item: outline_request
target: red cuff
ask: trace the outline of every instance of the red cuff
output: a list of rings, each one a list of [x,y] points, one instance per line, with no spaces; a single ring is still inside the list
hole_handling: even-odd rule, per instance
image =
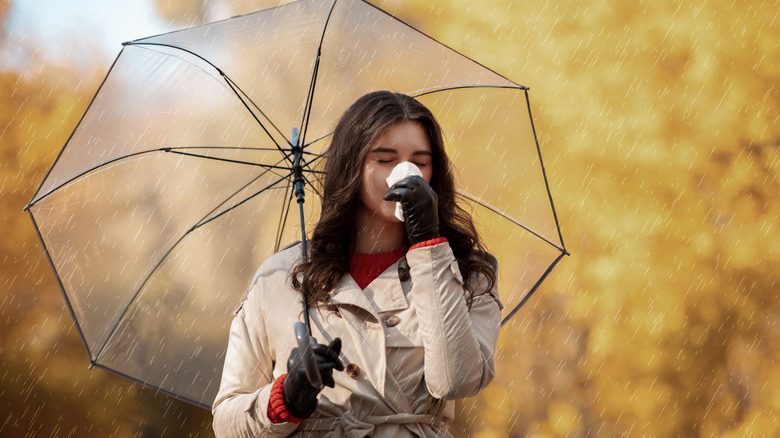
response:
[[[410,247],[409,250],[410,251],[414,249],[432,246],[434,246],[441,243],[448,242],[447,238],[445,237],[438,237],[426,241],[420,242]]]
[[[304,421],[304,419],[300,419],[290,414],[284,401],[284,391],[283,384],[287,374],[282,374],[273,384],[267,410],[267,415],[270,421],[275,424],[286,423],[284,422],[298,424]]]

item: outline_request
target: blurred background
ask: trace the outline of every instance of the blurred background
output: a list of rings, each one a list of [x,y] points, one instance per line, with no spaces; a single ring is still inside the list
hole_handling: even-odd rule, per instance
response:
[[[533,113],[566,245],[570,252],[530,301],[501,332],[496,380],[481,395],[460,404],[455,436],[495,437],[620,436],[780,436],[780,321],[778,212],[780,208],[780,3],[776,1],[622,1],[390,0],[372,2],[444,43],[530,89]],[[88,360],[28,215],[22,212],[81,116],[124,41],[249,12],[279,3],[266,0],[166,0],[110,1],[0,0],[0,246],[0,436],[5,437],[211,437],[210,413],[133,384],[102,370],[87,370]]]

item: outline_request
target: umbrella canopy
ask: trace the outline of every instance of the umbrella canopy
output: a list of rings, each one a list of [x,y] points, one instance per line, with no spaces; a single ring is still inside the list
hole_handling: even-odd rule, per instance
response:
[[[527,89],[447,47],[375,7],[360,0],[304,0],[210,24],[126,43],[89,107],[27,208],[42,240],[92,364],[206,408],[210,406],[218,389],[231,319],[258,265],[281,246],[300,239],[303,223],[295,210],[293,164],[298,156],[306,183],[305,219],[311,227],[317,220],[317,192],[322,160],[336,121],[351,103],[369,91],[385,89],[416,96],[440,121],[466,209],[470,208],[489,249],[498,257],[505,322],[566,252],[558,226],[531,117]]]

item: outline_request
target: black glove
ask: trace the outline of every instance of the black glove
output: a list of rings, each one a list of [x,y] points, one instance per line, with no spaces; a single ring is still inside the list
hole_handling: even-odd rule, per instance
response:
[[[431,187],[423,178],[414,175],[403,179],[392,186],[384,196],[384,200],[401,202],[405,223],[405,227],[408,238],[411,245],[439,237],[438,202],[438,197]]]
[[[288,411],[297,418],[309,418],[317,408],[317,399],[320,389],[312,386],[307,378],[298,348],[292,350],[287,363],[288,374],[283,383],[284,401]],[[333,368],[343,372],[344,367],[339,358],[341,347],[341,338],[335,338],[329,345],[315,344],[313,348],[314,357],[324,385],[333,388],[335,384],[333,376]]]

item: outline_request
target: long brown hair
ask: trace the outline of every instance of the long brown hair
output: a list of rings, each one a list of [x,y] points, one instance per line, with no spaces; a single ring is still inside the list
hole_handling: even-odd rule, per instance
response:
[[[352,104],[343,115],[335,128],[327,155],[322,193],[322,206],[320,218],[312,234],[308,260],[297,265],[291,274],[292,286],[304,295],[310,304],[326,304],[332,289],[344,274],[349,272],[351,254],[354,248],[354,236],[356,211],[364,161],[373,142],[390,126],[399,122],[414,121],[420,124],[429,136],[432,151],[433,173],[430,186],[438,195],[438,212],[440,234],[448,240],[459,266],[463,278],[468,280],[472,274],[483,274],[487,280],[487,289],[492,288],[496,280],[495,261],[486,255],[470,215],[457,204],[454,180],[449,159],[445,151],[441,127],[428,109],[412,97],[387,91],[377,91],[365,95]],[[470,302],[476,292],[467,280],[466,284]]]

